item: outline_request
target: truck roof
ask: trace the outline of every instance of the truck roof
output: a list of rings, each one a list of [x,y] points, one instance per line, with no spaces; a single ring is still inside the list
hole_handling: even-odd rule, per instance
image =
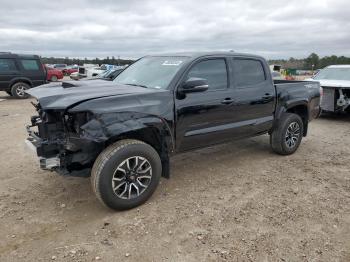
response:
[[[193,59],[194,59],[205,56],[215,56],[219,55],[230,56],[242,56],[246,57],[263,58],[263,57],[257,55],[246,53],[239,53],[232,51],[213,51],[211,52],[183,52],[169,53],[150,55],[153,56],[180,56],[189,57]]]
[[[39,59],[39,56],[38,55],[28,54],[16,54],[9,52],[0,52],[0,58],[26,58]]]
[[[344,64],[340,65],[332,65],[326,67],[328,68],[350,68],[350,64]]]

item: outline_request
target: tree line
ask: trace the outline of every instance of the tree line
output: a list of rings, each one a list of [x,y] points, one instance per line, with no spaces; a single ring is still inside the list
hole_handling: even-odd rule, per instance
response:
[[[99,65],[103,64],[122,65],[131,64],[134,60],[115,58],[113,55],[112,57],[108,57],[100,59],[100,58],[89,59],[87,58],[82,59],[78,58],[71,58],[67,57],[63,58],[47,57],[41,57],[41,61],[45,64],[62,64],[73,65],[78,64],[76,65],[91,64],[99,64]]]
[[[333,56],[326,56],[321,58],[315,53],[311,53],[307,58],[301,59],[296,59],[292,57],[287,60],[285,59],[269,60],[269,64],[277,64],[282,66],[282,68],[291,68],[303,70],[321,69],[327,66],[337,64],[350,64],[350,57],[331,55]]]

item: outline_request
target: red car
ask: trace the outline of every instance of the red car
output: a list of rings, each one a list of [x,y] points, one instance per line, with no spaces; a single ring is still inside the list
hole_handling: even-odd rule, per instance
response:
[[[68,67],[62,70],[63,74],[69,76],[70,76],[71,72],[72,73],[78,72],[78,67],[76,66],[68,66]]]
[[[46,67],[47,73],[47,80],[50,81],[54,82],[58,80],[58,79],[62,79],[63,78],[63,74],[61,70],[55,69],[50,67]]]

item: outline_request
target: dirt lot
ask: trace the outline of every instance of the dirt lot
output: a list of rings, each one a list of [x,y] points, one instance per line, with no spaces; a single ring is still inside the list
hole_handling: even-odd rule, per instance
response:
[[[308,137],[304,139],[299,150],[292,156],[282,157],[272,153],[266,136],[226,144],[176,156],[172,160],[171,180],[163,179],[157,191],[147,203],[137,209],[124,212],[114,212],[103,207],[95,198],[90,187],[90,179],[62,177],[50,172],[40,170],[32,153],[25,148],[24,141],[26,134],[24,128],[34,110],[29,100],[15,100],[0,92],[0,116],[1,151],[0,166],[0,261],[217,261],[350,261],[350,116],[332,116],[324,117],[311,123]]]

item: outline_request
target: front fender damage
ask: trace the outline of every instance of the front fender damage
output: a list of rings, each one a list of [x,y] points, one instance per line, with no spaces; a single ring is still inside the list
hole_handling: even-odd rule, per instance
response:
[[[161,158],[163,166],[163,177],[169,177],[169,155],[174,149],[174,140],[169,123],[159,117],[137,112],[111,112],[109,113],[104,113],[94,114],[92,119],[91,119],[80,127],[81,132],[80,139],[88,140],[100,145],[98,153],[93,157],[96,158],[99,153],[110,144],[118,140],[127,138],[138,139],[143,141],[149,144],[155,148],[159,154]]]

